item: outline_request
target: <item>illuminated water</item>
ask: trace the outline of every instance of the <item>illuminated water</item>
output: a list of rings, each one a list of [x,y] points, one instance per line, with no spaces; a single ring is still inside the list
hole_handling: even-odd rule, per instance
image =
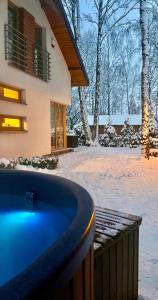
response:
[[[71,207],[64,210],[52,208],[51,206],[41,205],[41,208],[36,211],[27,211],[26,208],[15,209],[9,210],[3,207],[0,211],[0,286],[6,283],[22,271],[33,262],[51,245],[60,237],[72,221],[73,216],[74,212]],[[1,195],[0,196],[0,200],[2,200]]]

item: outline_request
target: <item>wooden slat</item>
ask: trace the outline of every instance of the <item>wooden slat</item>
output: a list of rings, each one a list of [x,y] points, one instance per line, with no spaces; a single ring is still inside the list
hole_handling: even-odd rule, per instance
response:
[[[124,231],[128,229],[128,227],[123,224],[114,222],[114,221],[106,219],[106,218],[101,217],[96,214],[96,224],[102,225],[107,227],[107,226],[112,229],[114,229],[120,231]]]
[[[91,267],[91,253],[89,250],[89,252],[85,259],[83,263],[84,265],[84,276],[85,286],[84,290],[85,294],[85,298],[83,299],[87,300],[91,300],[91,273],[90,275]]]
[[[90,251],[91,253],[91,268],[90,272],[91,276],[91,300],[94,300],[94,251],[92,246]]]
[[[94,271],[95,272],[94,279],[96,280],[95,289],[95,300],[137,300],[138,292],[138,253],[139,231],[139,226],[143,220],[139,217],[127,214],[96,207],[96,229],[94,241],[95,268]],[[101,279],[102,285],[100,282]]]
[[[101,299],[105,300],[110,299],[110,253],[109,255],[110,251],[109,249],[106,249],[103,254],[103,262],[102,260],[103,268],[103,275],[102,279],[103,291],[103,298]]]
[[[113,246],[109,248],[110,252],[110,300],[118,299],[116,298],[117,294],[117,285],[116,268],[116,248],[117,247]]]
[[[142,218],[134,215],[121,212],[120,211],[116,211],[112,210],[99,207],[96,207],[96,210],[102,211],[108,214],[120,217],[124,217],[123,218],[131,220],[131,221],[140,222],[142,221]]]
[[[66,106],[63,106],[63,123],[64,137],[64,147],[66,150],[67,146],[67,136],[66,133],[67,135],[67,131],[66,116]]]
[[[107,219],[105,220],[113,221],[119,224],[119,223],[125,225],[132,225],[136,222],[128,219],[126,219],[122,217],[121,217],[106,213],[106,212],[98,210],[96,210],[96,217],[104,217]]]
[[[94,262],[94,299],[97,300],[97,299],[100,300],[102,299],[103,291],[102,273],[103,267],[102,259],[102,255],[95,257]]]
[[[138,258],[139,254],[139,228],[137,228],[134,232],[134,293],[133,291],[134,295],[134,300],[137,300],[138,296],[138,270],[139,256]]]
[[[83,279],[82,266],[82,264],[76,273],[73,279],[74,284],[73,293],[73,299],[79,300],[83,300]]]
[[[116,230],[103,226],[96,223],[96,232],[107,235],[111,237],[116,238],[118,235],[119,237],[120,231]]]
[[[134,245],[133,232],[131,232],[128,236],[128,251],[129,255],[128,264],[128,300],[133,300],[133,295],[134,279],[133,281],[134,277]]]
[[[120,240],[119,241],[116,246],[117,256],[117,300],[123,300],[123,243],[122,239]]]
[[[123,239],[123,255],[122,259],[123,263],[123,300],[128,300],[128,258],[129,260],[128,251],[128,236],[126,235]]]

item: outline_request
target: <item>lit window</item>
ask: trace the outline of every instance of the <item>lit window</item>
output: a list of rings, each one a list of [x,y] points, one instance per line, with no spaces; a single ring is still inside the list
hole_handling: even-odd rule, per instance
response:
[[[1,115],[0,118],[0,131],[26,131],[27,129],[26,123],[27,125],[25,118],[20,117],[4,116]]]
[[[0,98],[4,100],[8,100],[17,102],[21,102],[21,91],[17,89],[12,88],[4,86],[1,86],[0,84]]]
[[[5,88],[4,88],[3,92],[4,90],[4,97],[10,98],[15,100],[19,100],[19,91],[11,89]]]
[[[21,120],[19,118],[15,119],[16,118],[4,118],[2,122],[2,127],[9,127],[20,128],[21,126]]]

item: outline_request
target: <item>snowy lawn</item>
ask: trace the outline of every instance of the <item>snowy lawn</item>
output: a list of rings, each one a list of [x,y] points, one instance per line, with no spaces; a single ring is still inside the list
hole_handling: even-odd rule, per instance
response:
[[[116,148],[106,148],[102,147],[86,148],[78,148],[75,152],[63,155],[59,157],[59,165],[58,169],[51,171],[40,171],[55,174],[73,180],[88,190],[96,204],[104,207],[138,215],[143,216],[143,223],[140,229],[140,273],[139,288],[140,300],[158,300],[158,158],[152,158],[148,161],[140,157],[140,149]],[[20,166],[19,169],[25,169],[25,166]]]

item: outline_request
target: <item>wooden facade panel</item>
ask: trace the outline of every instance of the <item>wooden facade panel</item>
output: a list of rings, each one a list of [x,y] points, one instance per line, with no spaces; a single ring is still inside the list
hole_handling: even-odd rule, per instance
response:
[[[128,300],[132,300],[134,299],[133,296],[134,279],[134,240],[133,233],[132,231],[128,237],[128,251],[130,259],[128,261]]]
[[[64,148],[67,148],[67,127],[66,112],[66,108],[67,110],[66,106],[63,106],[63,122],[64,136]]]
[[[92,246],[89,250],[87,255],[78,268],[75,273],[73,277],[65,286],[54,290],[51,289],[51,285],[45,290],[40,299],[47,300],[94,300],[93,293],[93,282],[92,261],[93,258],[92,253]],[[37,298],[32,298],[35,299]]]
[[[28,11],[23,8],[19,8],[19,21],[20,31],[24,34],[26,38],[28,43],[26,62],[27,68],[29,71],[29,73],[34,74],[33,57],[33,46],[35,43],[35,19]]]
[[[109,249],[108,249],[104,251],[103,256],[103,262],[102,260],[103,266],[103,279],[102,277],[103,283],[102,283],[103,285],[103,300],[111,299],[110,298],[110,253]]]
[[[138,296],[138,267],[139,225],[141,224],[142,218],[128,214],[118,212],[107,209],[96,207],[96,227],[94,249],[94,260],[95,264],[94,273],[94,281],[95,279],[94,290],[95,300],[137,300]],[[115,236],[114,233],[115,224],[118,230],[115,230]],[[98,232],[98,223],[101,226]],[[108,232],[108,240],[107,237],[106,232]]]
[[[123,300],[128,300],[128,262],[129,258],[128,253],[128,235],[124,237],[123,242],[123,254],[122,258],[123,264]]]
[[[139,256],[139,246],[138,248],[139,242],[139,229],[136,229],[134,232],[134,300],[137,300],[138,286],[138,274],[139,258],[138,260]]]
[[[110,300],[117,299],[116,296],[117,298],[117,278],[116,274],[117,276],[116,261],[117,263],[116,258],[116,246],[112,246],[109,251],[110,251]]]
[[[119,300],[122,300],[123,298],[123,265],[122,261],[123,253],[123,243],[122,239],[121,239],[116,246],[117,254],[116,253],[117,257],[116,256],[117,264],[117,298],[115,299]]]
[[[96,300],[103,299],[103,288],[102,273],[102,269],[103,265],[102,260],[102,256],[97,256],[96,258],[95,256],[94,265],[94,299]]]
[[[82,59],[78,50],[72,31],[62,5],[61,1],[57,1],[41,0],[41,5],[45,13],[59,45],[63,55],[69,68],[73,67],[77,67],[76,66],[81,68],[80,77],[79,75],[78,77],[76,73],[71,73],[71,78],[72,86],[85,86],[89,84],[87,74],[83,64]]]
[[[112,125],[116,130],[117,134],[121,134],[121,130],[123,129],[124,125]],[[104,128],[106,124],[104,125],[99,125],[99,134],[104,134]],[[138,132],[140,128],[140,125],[132,125],[135,131]],[[94,126],[92,125],[90,125],[90,128],[93,134],[94,128]]]
[[[83,298],[83,276],[82,265],[81,265],[78,271],[75,275],[73,281],[74,286],[73,291],[73,299],[80,300],[84,299]]]

